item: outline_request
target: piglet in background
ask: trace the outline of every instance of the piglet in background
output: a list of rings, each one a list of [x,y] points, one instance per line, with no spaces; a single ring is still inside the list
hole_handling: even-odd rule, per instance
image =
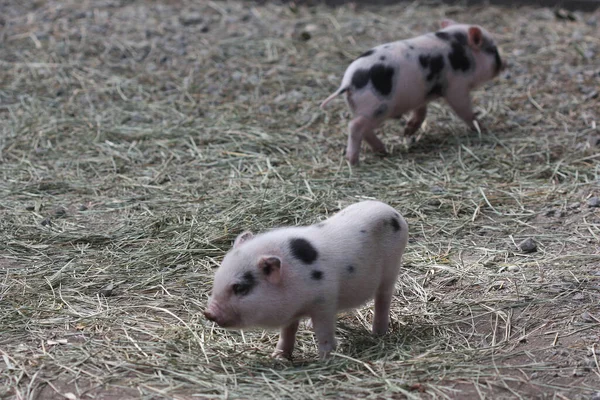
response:
[[[375,310],[372,329],[376,335],[384,335],[388,328],[390,307],[401,262],[408,238],[408,226],[403,217],[392,207],[377,201],[363,201],[349,206],[323,222],[311,226],[278,228],[255,236],[247,231],[238,236],[215,275],[213,291],[205,313],[206,318],[224,328],[239,329],[252,327],[281,328],[280,337],[273,355],[291,358],[300,319],[310,317],[318,343],[320,357],[325,357],[336,348],[335,331],[336,315],[340,310],[356,308],[375,298]]]
[[[405,113],[413,111],[405,129],[405,135],[413,135],[420,127],[426,116],[428,102],[442,96],[458,116],[475,130],[474,115],[471,103],[470,91],[495,77],[505,68],[492,36],[482,26],[459,24],[451,20],[443,20],[441,24],[442,30],[410,39],[384,44],[367,51],[349,65],[345,73],[340,88],[321,104],[322,109],[334,98],[344,92],[353,117],[349,125],[349,134],[346,156],[351,164],[358,163],[361,140],[365,139],[375,152],[385,153],[385,146],[374,132],[387,118],[399,118]]]

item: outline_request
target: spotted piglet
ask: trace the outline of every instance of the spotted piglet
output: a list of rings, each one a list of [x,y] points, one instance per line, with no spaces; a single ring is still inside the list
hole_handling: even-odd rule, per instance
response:
[[[363,137],[375,152],[385,153],[385,146],[373,131],[387,118],[400,118],[405,112],[414,111],[405,129],[405,135],[413,135],[420,127],[426,116],[428,102],[442,96],[458,116],[474,129],[474,116],[469,92],[473,89],[498,75],[504,66],[492,37],[484,28],[476,25],[459,24],[451,20],[442,20],[440,31],[405,40],[384,44],[367,51],[349,65],[345,73],[340,88],[321,104],[321,109],[338,95],[344,93],[354,117],[349,125],[349,135],[346,156],[351,164],[356,164],[359,158],[360,144]]]
[[[225,328],[239,329],[249,327],[282,328],[274,356],[291,357],[300,318],[310,317],[318,343],[320,356],[325,357],[337,346],[334,335],[336,315],[339,310],[356,308],[375,297],[375,311],[372,329],[375,334],[382,335],[388,330],[390,305],[408,235],[407,224],[401,215],[391,207],[379,201],[363,201],[347,207],[323,222],[311,226],[279,228],[256,235],[246,232],[239,235],[215,275],[212,295],[205,313],[206,318]]]

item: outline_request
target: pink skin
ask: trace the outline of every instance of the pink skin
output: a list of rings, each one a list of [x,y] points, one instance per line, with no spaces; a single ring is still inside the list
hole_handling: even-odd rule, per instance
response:
[[[228,252],[215,276],[213,292],[205,313],[206,318],[225,328],[238,329],[253,327],[280,328],[280,335],[273,356],[291,358],[300,319],[307,317],[311,319],[321,358],[327,357],[336,348],[335,323],[337,311],[358,307],[375,297],[375,314],[373,322],[373,334],[384,335],[389,325],[389,312],[396,280],[407,241],[408,229],[406,222],[392,207],[376,201],[364,201],[349,206],[322,223],[304,227],[280,228],[255,236],[246,231],[237,238],[232,250]],[[305,240],[314,251],[313,258],[307,248],[299,255],[291,248],[291,243],[299,238]],[[251,288],[246,291],[240,289],[249,283]],[[320,272],[315,279],[314,272]]]
[[[428,34],[404,41],[390,43],[373,48],[370,55],[358,58],[346,69],[341,87],[321,104],[322,108],[341,93],[345,92],[347,102],[354,116],[348,127],[348,140],[346,156],[351,165],[358,164],[361,142],[363,138],[376,153],[386,154],[385,145],[375,136],[375,131],[387,118],[398,118],[412,110],[412,115],[407,124],[404,132],[407,137],[413,135],[419,130],[427,114],[427,103],[439,96],[434,92],[428,95],[427,91],[433,89],[427,77],[430,70],[419,64],[420,56],[445,55],[445,62],[441,74],[444,87],[442,96],[453,110],[471,129],[475,129],[475,117],[471,104],[470,91],[495,77],[505,66],[498,55],[485,50],[495,46],[490,34],[479,26],[462,25],[450,20],[441,21],[442,33],[453,35],[460,32],[467,38],[467,43],[464,47],[475,67],[466,71],[451,69],[448,55],[451,51],[450,42],[432,34]],[[353,77],[358,70],[366,71],[374,65],[384,65],[394,69],[394,81],[393,90],[389,96],[383,95],[375,89],[372,83],[356,88]],[[382,61],[382,55],[386,61]]]

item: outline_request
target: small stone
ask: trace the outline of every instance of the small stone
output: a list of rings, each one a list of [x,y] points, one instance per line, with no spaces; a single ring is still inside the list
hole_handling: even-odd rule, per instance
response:
[[[510,272],[518,272],[520,269],[520,267],[515,265],[511,265],[507,267],[507,270]]]
[[[595,320],[590,313],[586,311],[581,314],[581,319],[585,322],[594,322]]]
[[[587,202],[588,207],[593,208],[595,208],[600,207],[600,197],[595,196],[588,199]]]
[[[263,114],[267,114],[271,113],[271,107],[267,105],[261,105],[258,111]]]
[[[27,211],[34,211],[35,209],[35,205],[29,205],[31,206],[26,206],[25,209]]]
[[[580,292],[574,295],[572,299],[575,300],[584,300],[585,298],[584,294]]]
[[[558,19],[573,21],[577,21],[577,17],[571,12],[567,10],[563,9],[559,9],[555,10],[555,17]]]
[[[529,253],[536,252],[537,250],[537,246],[535,242],[532,238],[528,238],[524,240],[518,245],[519,249],[525,253]]]
[[[311,35],[309,32],[305,31],[302,31],[299,36],[301,40],[306,41],[310,40],[312,36]]]
[[[85,204],[82,204],[81,206],[80,204],[79,211],[84,211],[88,210],[88,208]]]
[[[435,185],[431,187],[430,190],[433,194],[441,194],[445,193],[445,189],[439,186]]]
[[[185,26],[190,26],[199,24],[203,22],[203,20],[202,16],[198,13],[191,13],[184,16],[180,16],[179,19],[180,23]]]
[[[49,217],[44,218],[41,222],[41,225],[44,226],[50,226],[52,225],[51,218]]]
[[[110,297],[112,294],[114,287],[113,283],[107,284],[104,288],[100,289],[99,294],[103,295],[105,297]]]
[[[58,218],[66,216],[67,212],[66,208],[62,207],[57,207],[54,211],[54,213],[55,217],[59,217]]]

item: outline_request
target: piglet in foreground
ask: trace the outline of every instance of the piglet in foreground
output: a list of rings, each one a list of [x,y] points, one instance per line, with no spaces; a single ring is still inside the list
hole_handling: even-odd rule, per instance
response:
[[[323,222],[311,226],[278,228],[255,236],[248,232],[239,235],[215,275],[212,295],[205,313],[206,318],[225,328],[239,329],[248,327],[281,328],[274,356],[291,357],[300,319],[310,316],[319,346],[319,356],[325,357],[336,348],[335,331],[336,313],[341,310],[357,308],[375,297],[375,311],[372,329],[376,335],[384,335],[388,328],[390,306],[403,253],[407,243],[408,227],[403,217],[392,207],[377,201],[363,201],[347,207]]]
[[[349,135],[346,156],[352,165],[358,162],[361,141],[363,137],[375,152],[385,153],[385,146],[374,132],[387,118],[400,118],[405,112],[414,111],[405,129],[405,135],[413,135],[420,127],[426,116],[428,102],[442,96],[458,116],[474,129],[474,114],[469,93],[473,89],[498,75],[504,66],[492,37],[484,28],[476,25],[459,24],[451,20],[443,20],[441,24],[442,30],[410,39],[384,44],[367,51],[350,64],[345,73],[340,88],[321,104],[322,109],[334,98],[344,93],[354,117],[349,125]]]

